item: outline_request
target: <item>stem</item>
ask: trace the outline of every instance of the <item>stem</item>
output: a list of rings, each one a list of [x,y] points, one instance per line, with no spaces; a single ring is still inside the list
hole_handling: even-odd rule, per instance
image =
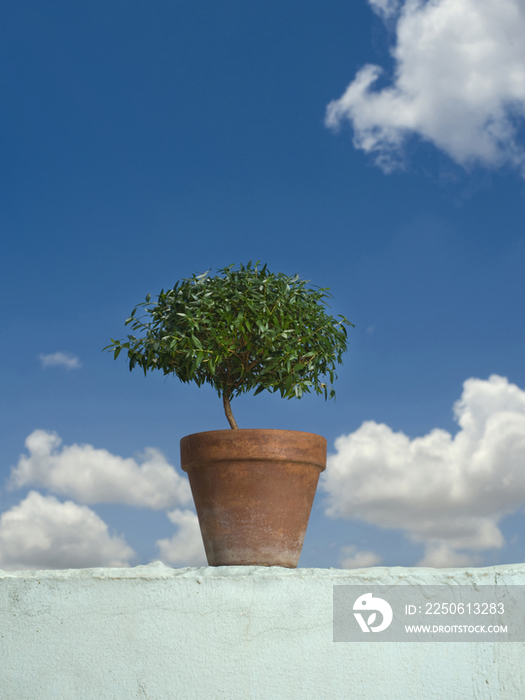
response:
[[[230,401],[228,396],[225,391],[223,394],[223,404],[226,417],[232,429],[238,429],[238,426],[233,415],[231,408]]]

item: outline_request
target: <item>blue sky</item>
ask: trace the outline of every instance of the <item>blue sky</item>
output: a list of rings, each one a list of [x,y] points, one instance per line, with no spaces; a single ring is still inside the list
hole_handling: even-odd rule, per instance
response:
[[[112,0],[71,3],[22,0],[6,8],[0,32],[3,73],[0,186],[1,280],[4,309],[0,370],[2,425],[0,448],[0,569],[135,565],[159,559],[172,566],[202,565],[202,548],[184,474],[179,470],[179,441],[185,434],[228,427],[215,392],[151,374],[146,378],[100,350],[113,338],[125,336],[124,320],[137,303],[191,274],[252,260],[332,289],[331,309],[356,323],[336,386],[336,402],[309,395],[296,402],[265,394],[236,398],[233,408],[239,427],[280,428],[320,433],[328,439],[329,465],[318,490],[300,566],[349,567],[376,565],[482,566],[525,561],[525,329],[522,321],[525,286],[525,144],[525,11],[520,0],[395,0],[241,3],[236,0],[144,3]]]

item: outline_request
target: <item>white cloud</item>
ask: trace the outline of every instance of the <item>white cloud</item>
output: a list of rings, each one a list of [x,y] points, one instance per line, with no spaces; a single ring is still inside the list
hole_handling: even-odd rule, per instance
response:
[[[422,567],[447,568],[470,567],[479,565],[481,557],[457,552],[445,543],[435,543],[427,546],[424,558],[417,564]]]
[[[398,12],[401,4],[401,0],[369,0],[369,3],[374,12],[380,16],[386,19],[395,16]]]
[[[401,4],[394,0],[369,0],[375,12],[386,19],[401,11],[396,25],[396,44],[391,52],[395,62],[395,71],[391,85],[378,90],[373,87],[383,71],[378,65],[366,65],[360,69],[341,98],[327,105],[326,125],[336,130],[346,119],[353,125],[355,147],[373,155],[377,164],[387,172],[401,166],[403,145],[409,135],[416,135],[438,147],[465,168],[474,163],[494,167],[509,164],[525,170],[525,152],[517,138],[517,123],[523,123],[525,109],[525,3],[521,0],[406,0]]]
[[[378,565],[381,561],[381,559],[378,555],[371,551],[358,550],[356,546],[351,545],[341,547],[340,560],[340,566],[344,569],[353,569],[369,567]]]
[[[156,543],[160,553],[160,558],[163,563],[178,566],[207,566],[207,561],[201,535],[197,516],[193,511],[177,509],[166,514],[172,523],[178,526],[177,532],[169,539],[160,539]]]
[[[62,366],[69,370],[72,369],[77,369],[82,366],[79,358],[69,353],[58,352],[46,355],[42,354],[38,356],[44,368],[55,366]]]
[[[107,525],[88,507],[78,505],[70,501],[62,503],[52,496],[44,496],[32,490],[21,503],[2,514],[0,518],[0,568],[6,570],[26,570],[97,567],[126,567],[135,553],[127,544],[123,538],[109,534]]]
[[[395,433],[386,425],[367,420],[353,433],[339,437],[335,442],[336,454],[330,456],[321,484],[328,494],[326,514],[332,517],[354,518],[386,528],[403,529],[413,541],[427,544],[426,554],[421,565],[450,566],[460,561],[473,562],[471,552],[501,547],[505,542],[497,523],[505,516],[518,511],[525,502],[525,392],[502,376],[492,375],[489,380],[469,379],[464,382],[462,397],[454,404],[454,413],[460,429],[454,437],[445,430],[435,429],[423,437],[411,439],[401,432]]]
[[[123,458],[104,449],[97,449],[90,445],[73,445],[60,447],[62,440],[56,433],[42,430],[34,430],[25,441],[29,455],[21,455],[17,465],[12,471],[9,487],[39,486],[61,495],[72,497],[80,503],[122,503],[131,506],[149,508],[158,510],[185,504],[192,500],[188,479],[178,475],[159,450],[147,447],[139,463],[131,458]]]

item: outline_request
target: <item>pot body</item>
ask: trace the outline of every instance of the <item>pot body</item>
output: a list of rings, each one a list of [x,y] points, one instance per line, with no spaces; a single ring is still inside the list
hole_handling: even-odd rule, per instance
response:
[[[230,429],[198,433],[184,437],[181,441],[181,467],[188,474],[209,566],[253,565],[297,567],[320,473],[326,468],[327,443],[325,438],[314,434],[288,430]]]

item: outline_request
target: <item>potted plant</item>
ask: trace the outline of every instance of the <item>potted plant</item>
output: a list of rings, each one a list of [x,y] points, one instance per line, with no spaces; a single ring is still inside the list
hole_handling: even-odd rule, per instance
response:
[[[327,288],[308,287],[306,281],[280,273],[270,273],[266,267],[250,263],[235,269],[233,265],[222,269],[214,276],[204,273],[178,282],[173,289],[160,292],[155,304],[148,293],[145,302],[137,305],[125,323],[142,336],[128,335],[127,341],[115,340],[104,350],[113,351],[115,360],[124,349],[129,359],[129,368],[141,367],[145,374],[154,369],[177,376],[182,382],[209,383],[221,397],[230,429],[191,434],[181,439],[181,466],[188,474],[209,565],[278,565],[292,568],[297,566],[319,477],[326,465],[326,439],[315,434],[285,430],[239,429],[232,412],[231,400],[242,393],[279,392],[282,398],[298,398],[312,391],[332,399],[336,363],[340,363],[347,348],[346,326],[353,326],[344,316],[328,316],[324,301],[329,296]],[[147,314],[139,318],[135,314],[141,306]]]

